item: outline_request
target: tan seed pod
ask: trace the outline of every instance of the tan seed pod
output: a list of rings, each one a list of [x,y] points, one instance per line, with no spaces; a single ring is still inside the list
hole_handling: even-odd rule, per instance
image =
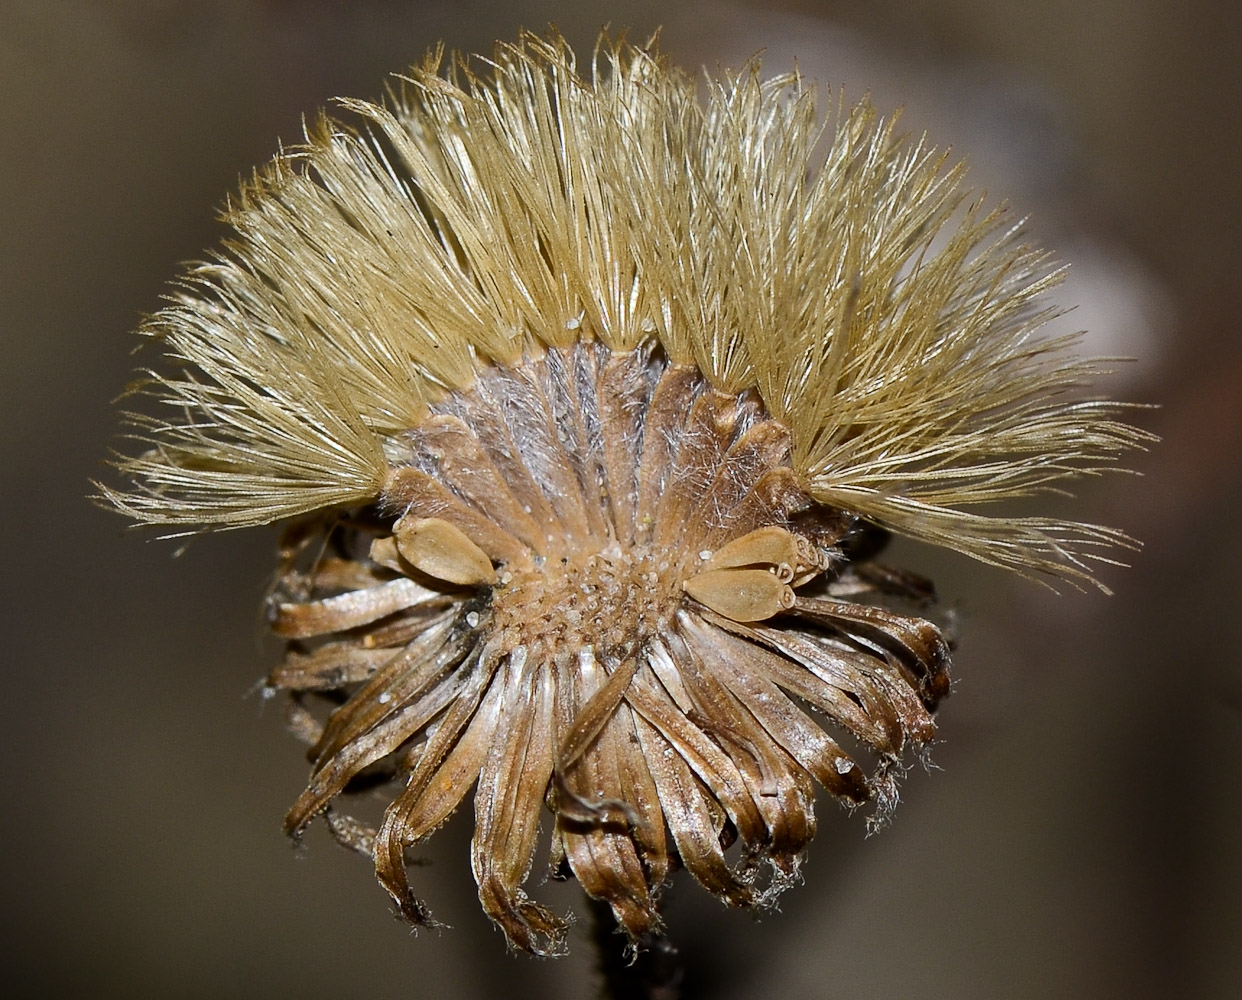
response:
[[[755,622],[767,619],[793,606],[795,599],[794,590],[772,570],[736,568],[703,571],[689,578],[683,584],[683,589],[694,599],[729,619],[739,622]]]
[[[447,582],[467,586],[487,585],[496,582],[497,577],[490,559],[465,533],[451,523],[439,518],[412,518],[407,515],[396,522],[392,530],[396,549],[410,564],[428,575]]]
[[[715,570],[764,564],[775,566],[783,564],[793,567],[800,563],[799,548],[794,536],[787,530],[770,524],[733,540],[714,552],[703,564],[703,570]]]

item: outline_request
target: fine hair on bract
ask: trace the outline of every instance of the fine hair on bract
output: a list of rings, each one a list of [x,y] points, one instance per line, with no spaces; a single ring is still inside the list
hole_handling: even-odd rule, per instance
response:
[[[321,115],[227,206],[231,235],[210,259],[187,270],[143,330],[165,354],[133,389],[135,455],[116,460],[128,486],[100,486],[101,498],[139,522],[188,531],[288,522],[268,618],[289,649],[268,684],[289,692],[292,729],[311,745],[312,779],[285,822],[292,835],[323,815],[337,839],[374,859],[379,880],[414,924],[433,920],[408,883],[404,850],[428,836],[475,789],[471,861],[483,906],[516,948],[544,954],[563,951],[566,922],[524,894],[541,834],[551,842],[553,876],[575,877],[635,941],[660,929],[659,892],[677,866],[729,904],[761,906],[794,881],[814,828],[815,786],[886,819],[904,763],[933,739],[935,706],[948,691],[949,643],[923,612],[933,592],[925,580],[873,562],[891,531],[1042,580],[1095,585],[1092,564],[1135,544],[1116,529],[1047,517],[1007,517],[991,504],[1060,490],[1151,440],[1089,388],[1107,367],[1040,329],[1057,311],[1044,298],[1064,273],[1003,208],[987,208],[963,189],[963,169],[871,108],[828,101],[796,73],[764,79],[756,62],[702,83],[653,49],[603,38],[584,67],[559,35],[525,35],[475,70],[438,52],[395,82],[384,104],[338,101],[348,123]],[[361,781],[392,783],[393,802],[375,829],[338,808]]]

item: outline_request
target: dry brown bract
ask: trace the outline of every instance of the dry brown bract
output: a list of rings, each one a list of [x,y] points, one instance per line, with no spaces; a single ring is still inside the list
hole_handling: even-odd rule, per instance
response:
[[[297,692],[345,689],[353,694],[320,731],[300,715],[314,741],[315,776],[285,822],[297,834],[363,771],[378,761],[407,780],[377,835],[348,820],[337,832],[376,860],[379,877],[412,921],[429,919],[407,884],[402,850],[431,834],[476,783],[473,865],[484,908],[518,948],[557,950],[565,924],[524,895],[545,802],[555,816],[554,867],[565,861],[588,893],[611,903],[619,923],[636,939],[659,924],[654,902],[675,855],[708,890],[734,905],[754,905],[790,883],[814,828],[813,779],[850,806],[876,799],[885,813],[895,798],[890,772],[908,745],[922,746],[934,733],[930,712],[948,685],[946,648],[934,625],[831,597],[860,585],[847,550],[869,534],[855,517],[812,502],[789,467],[789,432],[764,414],[756,396],[716,393],[693,367],[671,366],[647,349],[617,355],[602,346],[579,344],[509,368],[488,369],[401,440],[402,454],[380,504],[400,516],[334,526],[331,541],[342,557],[318,559],[308,573],[289,570],[283,591],[325,597],[273,605],[273,629],[296,641],[270,683]],[[790,695],[825,714],[881,757],[871,779]],[[775,877],[761,890],[754,878],[761,860],[770,861]],[[740,865],[730,866],[723,850],[734,837],[743,845]]]
[[[429,835],[475,788],[473,867],[484,908],[519,949],[561,950],[565,923],[525,896],[545,805],[550,810],[554,874],[573,874],[635,939],[658,927],[657,895],[675,863],[729,904],[760,905],[792,881],[814,829],[814,783],[850,806],[870,801],[887,817],[901,760],[933,738],[932,711],[949,686],[946,644],[934,624],[855,600],[925,595],[916,580],[867,563],[889,529],[1028,574],[1094,583],[1086,561],[1130,540],[1115,530],[1055,519],[987,517],[978,505],[1039,492],[1104,468],[1147,437],[1117,420],[1118,405],[1074,395],[1100,368],[1035,333],[1050,313],[1033,304],[1058,276],[1003,215],[964,204],[959,170],[860,106],[823,125],[810,90],[795,75],[762,82],[756,67],[711,83],[702,103],[693,80],[646,50],[603,42],[586,81],[563,41],[532,37],[497,49],[486,80],[434,58],[407,78],[386,107],[343,101],[364,123],[355,131],[323,117],[298,148],[259,174],[228,214],[236,234],[213,261],[196,267],[143,331],[164,342],[169,367],[138,386],[171,416],[131,415],[146,450],[119,463],[132,485],[103,497],[141,522],[226,528],[292,518],[270,620],[290,649],[269,683],[293,693],[293,725],[312,745],[312,780],[286,820],[292,834],[323,813],[340,840],[374,857],[379,878],[412,922],[431,919],[408,885],[404,850]],[[396,795],[377,831],[333,808],[360,781],[393,781]],[[847,753],[811,713],[821,713],[852,749]]]

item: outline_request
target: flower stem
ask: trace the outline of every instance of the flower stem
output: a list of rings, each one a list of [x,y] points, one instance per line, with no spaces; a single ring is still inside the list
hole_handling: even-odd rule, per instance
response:
[[[648,934],[638,941],[637,950],[627,947],[627,939],[620,929],[608,903],[592,899],[593,937],[598,956],[598,967],[602,980],[601,997],[605,1000],[680,1000],[684,969],[678,950],[664,934]]]

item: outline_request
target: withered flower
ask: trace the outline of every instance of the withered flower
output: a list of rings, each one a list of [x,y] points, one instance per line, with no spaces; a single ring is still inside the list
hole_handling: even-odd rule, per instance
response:
[[[987,516],[979,508],[1101,470],[1146,436],[1119,421],[1119,405],[1075,396],[1101,368],[1036,333],[1051,313],[1036,301],[1060,274],[1004,215],[967,202],[958,168],[863,105],[821,119],[813,90],[794,74],[763,81],[756,65],[699,86],[652,51],[603,40],[585,76],[562,39],[529,36],[497,48],[484,76],[436,55],[401,80],[384,106],[342,100],[356,126],[320,117],[305,141],[261,171],[227,213],[235,232],[211,261],[192,269],[143,331],[163,343],[167,363],[141,384],[166,416],[131,415],[146,451],[118,463],[132,484],[103,496],[138,521],[196,529],[290,521],[269,620],[289,648],[269,685],[291,693],[293,727],[311,743],[312,778],[285,821],[294,836],[322,814],[340,840],[374,858],[378,878],[413,924],[432,920],[408,883],[404,850],[428,837],[474,788],[473,868],[483,908],[518,949],[547,954],[563,949],[566,922],[524,894],[543,830],[550,834],[553,873],[573,874],[635,940],[659,928],[658,895],[676,864],[730,905],[760,906],[793,881],[815,828],[814,786],[885,819],[903,762],[933,739],[933,710],[948,690],[948,650],[939,628],[884,599],[929,595],[918,579],[868,562],[891,530],[1030,575],[1093,583],[1088,561],[1130,541],[1116,530],[1050,519]],[[392,783],[394,798],[377,830],[334,805],[360,780]]]

